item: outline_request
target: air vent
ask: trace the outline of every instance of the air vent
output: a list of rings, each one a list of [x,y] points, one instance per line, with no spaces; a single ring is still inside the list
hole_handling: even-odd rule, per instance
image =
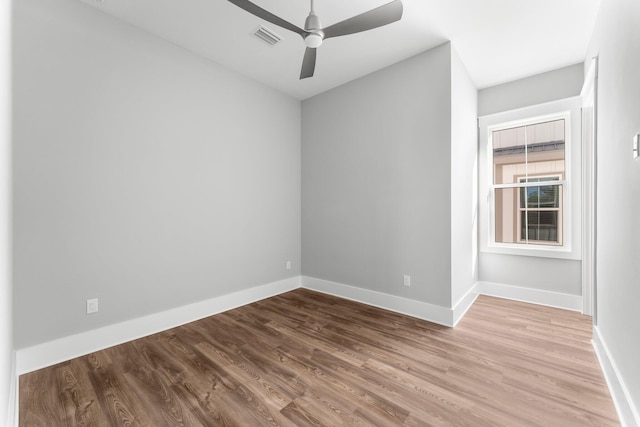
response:
[[[264,42],[271,46],[275,45],[283,39],[283,38],[271,30],[261,25],[254,33],[254,37],[255,36]]]

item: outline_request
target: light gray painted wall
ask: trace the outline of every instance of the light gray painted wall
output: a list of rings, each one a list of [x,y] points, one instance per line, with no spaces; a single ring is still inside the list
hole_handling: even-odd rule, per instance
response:
[[[15,189],[15,347],[20,348],[300,274],[300,103],[73,0],[23,0],[14,3]],[[85,303],[87,298],[100,298],[100,313],[85,315]],[[293,270],[285,271],[285,260],[293,261]]]
[[[638,221],[640,210],[640,161],[632,158],[632,136],[640,132],[640,80],[637,73],[640,68],[640,58],[637,54],[640,50],[640,2],[633,0],[611,0],[602,2],[601,9],[587,57],[587,64],[593,56],[599,55],[598,106],[597,136],[598,141],[597,238],[597,314],[598,328],[611,353],[612,358],[628,388],[636,410],[640,410],[640,315],[638,304],[640,299],[640,232]]]
[[[582,291],[581,276],[581,262],[572,260],[499,254],[481,252],[479,256],[480,272],[480,281],[562,293],[573,295],[581,295]]]
[[[474,286],[478,279],[478,251],[477,242],[478,208],[477,189],[478,167],[477,110],[477,90],[453,46],[451,56],[451,197],[451,282],[452,302],[453,306]]]
[[[0,2],[0,424],[13,425],[13,392],[16,380],[13,363],[12,287],[10,269],[11,262],[10,221],[11,199],[10,192],[11,183],[10,172],[11,168],[10,145],[11,138],[10,133],[10,21],[11,2]]]
[[[584,78],[583,63],[573,65],[493,87],[480,90],[478,96],[478,115],[481,116],[561,99],[580,95]]]
[[[450,190],[451,116],[451,62],[450,45],[446,44],[302,102],[302,244],[303,274],[309,276],[449,307],[451,302],[451,194]],[[403,287],[403,274],[411,275],[412,287]]]

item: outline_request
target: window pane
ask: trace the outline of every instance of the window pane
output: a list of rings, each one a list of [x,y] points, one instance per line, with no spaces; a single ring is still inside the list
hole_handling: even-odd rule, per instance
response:
[[[549,186],[526,187],[520,188],[520,208],[525,208],[525,201],[527,208],[537,209],[544,208],[560,208],[560,185],[547,185]]]
[[[565,165],[565,119],[558,120],[494,131],[491,136],[493,153],[493,184],[510,184],[520,182],[519,180],[545,175],[558,174],[564,179]]]
[[[507,243],[526,244],[531,241],[560,243],[562,239],[560,222],[562,218],[562,184],[528,187],[506,188],[495,189],[495,203],[494,207],[495,217],[494,239],[496,243]]]
[[[558,143],[564,143],[565,139],[565,120],[563,119],[558,120],[538,123],[527,126],[527,145],[532,146],[536,146],[540,144],[547,144],[555,142]]]
[[[495,190],[495,242],[500,243],[520,243],[519,238],[518,225],[519,205],[519,194],[524,188],[502,188]]]
[[[565,164],[565,119],[540,123],[532,125],[526,126],[527,154],[526,158],[527,166],[527,178],[553,173],[560,173],[564,178]]]
[[[530,198],[528,207],[533,208],[535,207],[540,208],[559,208],[559,185],[550,186],[532,187],[532,188],[536,189],[537,200],[534,196],[531,200]]]
[[[558,211],[521,211],[521,240],[526,240],[527,236],[530,241],[558,242]]]
[[[494,184],[502,184],[517,183],[520,177],[526,177],[526,157],[525,134],[525,126],[492,132],[493,158]]]

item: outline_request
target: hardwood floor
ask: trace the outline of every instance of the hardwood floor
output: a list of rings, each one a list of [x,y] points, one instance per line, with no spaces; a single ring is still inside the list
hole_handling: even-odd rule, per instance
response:
[[[453,329],[308,290],[301,289],[28,374],[20,377],[20,426],[320,426],[356,425],[397,426],[609,426],[620,425],[590,341],[591,319],[574,312],[480,296],[463,320]]]

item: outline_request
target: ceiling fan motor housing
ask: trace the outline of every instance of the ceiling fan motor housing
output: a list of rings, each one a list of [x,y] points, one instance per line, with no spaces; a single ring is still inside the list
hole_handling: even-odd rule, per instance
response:
[[[315,48],[319,47],[322,43],[324,35],[321,30],[321,26],[319,18],[312,10],[308,16],[305,21],[305,31],[309,32],[304,38],[306,46],[310,48]]]

